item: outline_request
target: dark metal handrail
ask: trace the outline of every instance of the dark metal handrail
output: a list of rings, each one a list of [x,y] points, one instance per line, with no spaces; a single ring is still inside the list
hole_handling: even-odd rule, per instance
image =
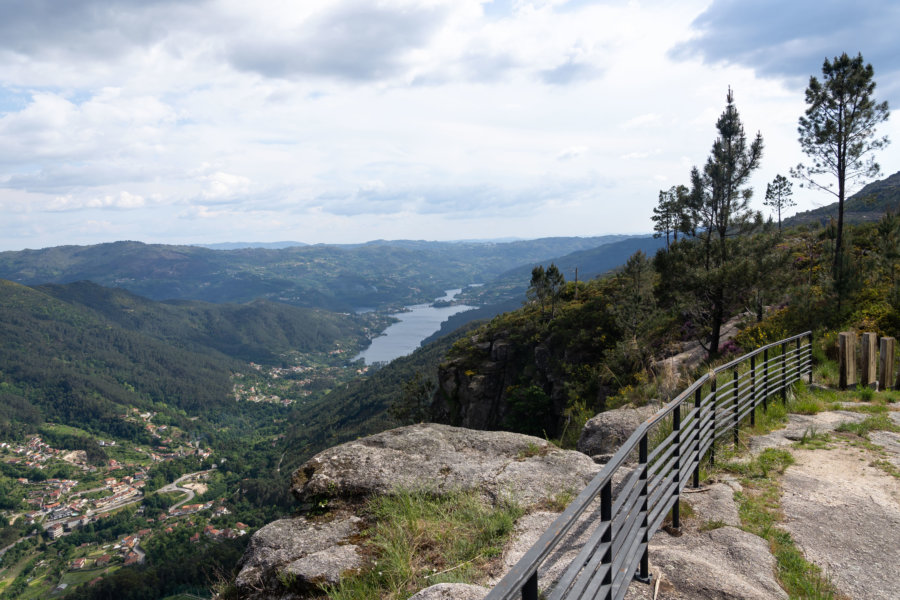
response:
[[[788,388],[805,374],[812,380],[812,332],[806,332],[768,345],[715,368],[695,381],[673,400],[639,426],[604,467],[548,528],[526,554],[490,592],[484,600],[512,600],[520,593],[523,600],[537,600],[539,570],[549,555],[557,549],[589,507],[597,515],[596,526],[574,560],[548,591],[548,600],[567,598],[579,599],[622,600],[633,577],[649,581],[648,544],[671,509],[674,528],[680,527],[680,494],[692,478],[694,487],[699,486],[699,465],[707,453],[714,460],[714,440],[731,432],[737,444],[739,426],[748,418],[753,425],[757,405],[767,408],[770,397],[779,393],[784,401]],[[625,464],[636,450],[638,454],[637,466]],[[662,439],[650,448],[652,430]]]

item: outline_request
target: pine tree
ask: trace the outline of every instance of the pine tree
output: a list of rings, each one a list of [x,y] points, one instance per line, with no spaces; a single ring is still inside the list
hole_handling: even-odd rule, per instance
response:
[[[716,124],[719,134],[713,144],[711,152],[702,170],[695,167],[691,174],[692,188],[690,197],[704,232],[702,240],[703,256],[701,263],[705,272],[693,278],[695,284],[704,288],[695,290],[695,301],[699,302],[709,328],[708,349],[711,357],[717,355],[722,325],[734,300],[734,295],[741,287],[735,285],[739,273],[735,270],[738,260],[728,237],[738,234],[754,223],[755,214],[748,208],[752,190],[745,186],[752,172],[757,169],[762,156],[763,140],[758,132],[752,142],[748,140],[734,102],[733,92],[729,87],[726,107]]]
[[[861,182],[879,175],[880,168],[872,153],[885,147],[889,142],[888,137],[875,137],[875,128],[889,118],[888,102],[877,103],[872,96],[875,88],[874,71],[871,64],[865,64],[860,53],[854,59],[844,53],[832,61],[825,60],[822,69],[822,82],[812,75],[805,93],[807,108],[804,115],[800,117],[798,130],[801,149],[813,160],[811,165],[800,164],[791,171],[791,175],[802,180],[806,185],[834,194],[838,200],[838,218],[833,263],[834,277],[840,288],[843,245],[843,215],[848,183]],[[817,179],[818,175],[831,175],[837,179],[837,190]]]
[[[783,210],[796,205],[791,197],[792,193],[792,183],[780,174],[775,177],[773,181],[767,185],[766,195],[764,205],[771,207],[777,213],[778,228],[780,234],[781,231],[781,224],[782,220],[781,215]]]

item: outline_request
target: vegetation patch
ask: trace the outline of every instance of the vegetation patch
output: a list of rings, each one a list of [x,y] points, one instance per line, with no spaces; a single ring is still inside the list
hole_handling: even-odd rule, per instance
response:
[[[328,597],[337,600],[350,600],[375,598],[392,599],[406,599],[420,589],[442,582],[474,583],[482,577],[489,562],[499,556],[516,520],[523,514],[523,509],[510,501],[495,507],[488,505],[475,492],[461,492],[440,497],[423,492],[400,491],[393,495],[375,498],[370,501],[366,511],[372,526],[365,532],[362,547],[372,555],[371,565],[355,575],[344,577],[339,584],[322,588]]]
[[[554,512],[563,512],[576,496],[575,490],[569,489],[565,489],[548,498],[543,503],[539,504],[541,508]]]
[[[851,433],[861,437],[867,437],[870,432],[875,431],[881,431],[900,432],[900,426],[896,425],[886,414],[876,414],[868,417],[860,423],[844,423],[836,428],[836,432]]]
[[[795,447],[811,450],[822,449],[829,449],[832,439],[829,434],[816,431],[814,427],[805,431],[803,435],[799,441],[795,443]]]
[[[529,443],[528,445],[517,453],[517,461],[523,461],[528,458],[536,456],[544,456],[548,454],[550,450],[550,445],[541,445],[533,443]]]

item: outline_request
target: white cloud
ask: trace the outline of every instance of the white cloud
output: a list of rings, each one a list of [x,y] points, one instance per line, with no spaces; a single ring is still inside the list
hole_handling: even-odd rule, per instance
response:
[[[56,212],[71,211],[85,209],[110,209],[125,210],[141,208],[145,207],[145,199],[138,195],[132,194],[126,191],[121,191],[116,194],[111,194],[100,197],[76,197],[72,195],[56,196],[47,206],[46,210]]]
[[[285,239],[340,242],[393,237],[444,238],[563,235],[648,231],[647,217],[661,187],[686,182],[690,167],[706,160],[728,84],[736,90],[738,107],[749,132],[761,130],[767,144],[757,188],[800,160],[795,123],[804,108],[802,73],[813,73],[791,48],[791,28],[767,24],[757,8],[720,0],[594,2],[587,0],[325,0],[197,1],[14,0],[0,6],[0,238],[10,247],[91,242],[87,222],[104,222],[108,228],[96,235],[171,242]],[[797,38],[821,52],[817,31],[828,41],[852,34],[872,45],[863,55],[875,62],[875,46],[892,49],[893,29],[871,15],[894,15],[895,7],[866,1],[860,12],[795,28]],[[900,89],[887,59],[875,65],[880,94]],[[895,148],[879,157],[887,172],[898,169]],[[728,31],[737,37],[732,51],[718,50]],[[812,197],[797,192],[798,209],[808,208]],[[883,132],[897,139],[898,125],[891,121]]]
[[[202,197],[208,200],[215,200],[234,197],[235,195],[247,192],[250,187],[251,181],[249,178],[238,175],[226,173],[220,171],[212,174],[203,176],[202,179],[206,182],[206,186],[202,193]]]
[[[656,113],[646,113],[648,114],[639,115],[629,119],[621,124],[624,129],[632,129],[645,127],[659,123],[661,119],[660,115]]]
[[[556,158],[561,161],[570,160],[578,157],[584,155],[588,150],[588,146],[579,145],[577,146],[572,146],[564,149],[557,154]]]

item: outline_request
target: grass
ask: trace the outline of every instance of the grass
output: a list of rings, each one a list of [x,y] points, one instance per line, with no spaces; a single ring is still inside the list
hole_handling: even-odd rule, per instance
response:
[[[333,600],[359,600],[371,598],[405,599],[421,589],[437,583],[448,582],[471,583],[480,580],[489,561],[499,556],[516,520],[523,514],[522,509],[510,501],[495,507],[487,504],[475,492],[463,492],[442,496],[403,490],[392,495],[374,498],[370,501],[366,511],[371,527],[364,533],[361,545],[372,557],[370,565],[354,575],[346,576],[337,585],[324,587],[323,591]]]
[[[551,447],[548,445],[541,445],[529,442],[527,446],[519,451],[517,455],[517,460],[522,461],[528,458],[536,456],[546,456],[550,451]]]
[[[836,432],[845,433],[851,433],[860,437],[867,438],[868,434],[873,431],[881,431],[900,432],[900,426],[897,425],[885,414],[875,414],[868,417],[860,423],[843,423],[835,429]]]
[[[67,583],[71,589],[84,583],[86,583],[110,571],[108,567],[101,568],[87,569],[65,572],[57,585],[63,583]]]
[[[818,433],[814,427],[806,430],[800,440],[794,444],[794,446],[803,449],[811,450],[824,449],[829,449],[831,446],[832,439],[830,435],[826,433]]]
[[[710,531],[724,527],[728,524],[721,520],[708,520],[702,524],[698,527],[698,531],[703,532]]]
[[[551,497],[545,500],[542,504],[542,508],[554,512],[562,512],[571,502],[576,496],[575,490],[568,488],[558,492]]]

